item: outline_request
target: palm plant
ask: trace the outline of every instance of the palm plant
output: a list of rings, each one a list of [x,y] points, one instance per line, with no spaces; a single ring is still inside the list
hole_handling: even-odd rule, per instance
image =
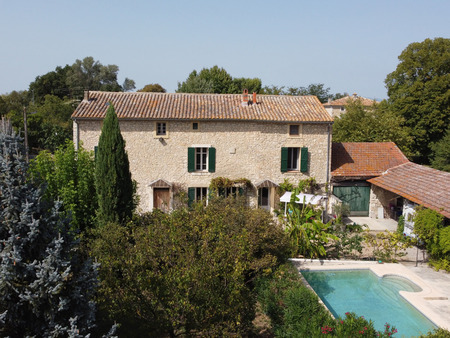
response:
[[[320,220],[321,211],[303,203],[299,204],[295,201],[296,195],[300,192],[299,189],[294,189],[291,196],[291,199],[288,205],[289,212],[286,216],[285,223],[285,228],[288,235],[291,240],[295,250],[294,254],[306,256],[313,258],[321,257],[326,255],[325,245],[331,240],[338,240],[338,238],[332,234],[327,232],[328,228],[332,225],[329,223],[325,224]]]

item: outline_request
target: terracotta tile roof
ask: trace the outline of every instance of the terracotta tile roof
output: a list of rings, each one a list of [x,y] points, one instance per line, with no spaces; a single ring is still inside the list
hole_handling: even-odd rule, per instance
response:
[[[257,104],[241,105],[242,94],[199,94],[177,93],[151,93],[141,92],[131,93],[91,91],[88,98],[83,100],[72,115],[72,119],[101,119],[105,116],[108,102],[112,102],[119,119],[140,119],[163,120],[167,119],[186,120],[247,120],[293,122],[321,122],[332,123],[332,119],[316,96],[291,96],[257,95]],[[250,100],[253,95],[249,95]]]
[[[444,216],[450,219],[450,173],[433,169],[410,162],[388,170],[388,171],[381,176],[367,181],[384,189],[395,193],[411,201],[438,212]]]
[[[348,143],[332,143],[331,174],[333,178],[344,177],[348,178],[355,177],[369,177],[378,176],[388,169],[410,161],[408,160],[396,145],[392,142],[350,142]]]
[[[359,99],[364,106],[371,106],[375,103],[379,103],[375,100],[374,100],[362,97],[355,94],[351,96],[346,96],[342,98],[332,101],[322,104],[326,107],[337,106],[345,106],[348,102],[348,100],[352,100]]]

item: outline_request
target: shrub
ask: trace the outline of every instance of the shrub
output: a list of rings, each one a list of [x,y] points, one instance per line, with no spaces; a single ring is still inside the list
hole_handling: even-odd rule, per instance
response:
[[[403,215],[399,217],[397,227],[397,233],[402,234],[404,233],[404,217]]]
[[[289,252],[288,242],[283,232],[274,222],[270,214],[262,210],[248,208],[238,199],[213,199],[206,207],[201,204],[195,204],[190,208],[180,208],[167,215],[157,210],[135,218],[127,227],[111,224],[97,231],[98,238],[92,243],[92,252],[101,264],[100,273],[101,279],[100,304],[111,320],[118,320],[122,325],[119,334],[125,336],[205,335],[210,336],[233,335],[247,335],[251,330],[255,312],[255,298],[252,292],[254,278],[270,274],[274,268],[286,259]]]
[[[327,251],[329,255],[339,257],[349,257],[349,256],[354,258],[362,254],[363,247],[363,243],[365,239],[363,232],[363,227],[354,223],[355,224],[349,224],[344,227],[343,225],[339,224],[335,224],[333,227],[332,233],[339,239],[335,241],[329,247]]]
[[[443,269],[450,272],[450,226],[444,227],[443,216],[433,210],[421,207],[417,207],[414,219],[414,233],[423,241],[426,248],[431,257],[430,263],[436,270]]]
[[[450,338],[450,331],[446,330],[442,328],[438,328],[440,329],[436,329],[432,332],[429,332],[425,335],[421,335],[420,338],[426,338],[424,337],[431,338]]]
[[[412,239],[396,232],[385,231],[376,235],[369,233],[365,233],[365,240],[367,244],[373,248],[373,254],[376,259],[387,262],[397,262],[398,258],[406,255],[406,249],[412,247],[413,243]]]
[[[333,213],[336,217],[336,222],[341,224],[343,217],[347,217],[350,213],[350,208],[349,204],[345,203],[341,203],[333,205]]]

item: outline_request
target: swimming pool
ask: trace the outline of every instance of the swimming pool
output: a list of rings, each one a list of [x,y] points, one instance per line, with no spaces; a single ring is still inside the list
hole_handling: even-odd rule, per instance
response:
[[[398,294],[400,290],[412,292],[417,292],[421,291],[420,287],[402,277],[390,275],[379,278],[371,270],[365,269],[363,270],[345,270],[301,271],[303,276],[335,317],[345,317],[345,312],[353,312],[373,321],[376,329],[383,332],[386,321],[397,328],[399,338],[403,335],[407,337],[421,335],[438,327],[412,306]]]

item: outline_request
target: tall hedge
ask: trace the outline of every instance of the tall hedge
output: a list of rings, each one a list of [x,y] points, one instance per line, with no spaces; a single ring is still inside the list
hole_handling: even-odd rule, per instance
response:
[[[130,174],[128,155],[125,150],[125,142],[121,134],[118,119],[112,104],[109,104],[99,140],[96,161],[95,173],[96,179],[96,186],[99,208],[97,213],[99,224],[104,224],[113,222],[122,224],[131,218],[135,206],[134,197],[135,187]]]

